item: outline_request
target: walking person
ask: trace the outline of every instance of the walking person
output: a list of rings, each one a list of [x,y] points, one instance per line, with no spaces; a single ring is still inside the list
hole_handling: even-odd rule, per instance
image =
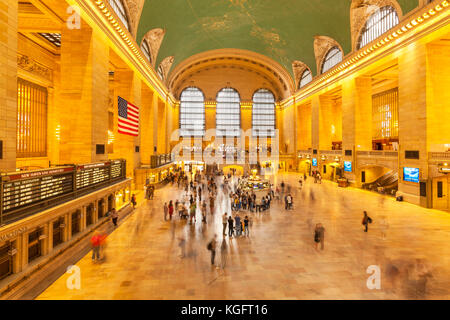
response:
[[[244,223],[245,236],[247,236],[248,238],[249,234],[249,220],[248,216],[245,216]]]
[[[364,216],[362,220],[362,225],[366,227],[365,228],[364,232],[368,232],[368,226],[371,222],[372,224],[372,220],[368,215],[366,211],[364,211]]]
[[[227,261],[227,245],[225,239],[223,239],[221,246],[221,264],[222,270],[225,270],[226,265]]]
[[[183,258],[186,256],[186,242],[184,238],[182,237],[179,238],[179,242],[178,246],[180,247],[181,252],[180,257]]]
[[[211,265],[214,266],[216,252],[217,240],[217,235],[214,235],[213,239],[208,243],[207,248],[210,252],[211,250]]]
[[[170,200],[168,208],[169,218],[171,220],[172,220],[172,216],[174,211],[174,206],[172,200]]]
[[[99,231],[95,231],[94,234],[91,239],[92,251],[92,261],[95,262],[100,260],[100,248],[102,239]]]
[[[223,234],[225,237],[226,233],[226,229],[228,221],[228,217],[226,212],[225,212],[222,218],[223,230]]]
[[[133,209],[135,209],[137,204],[136,197],[134,193],[131,198],[131,202],[133,206]]]
[[[240,236],[241,234],[241,220],[238,214],[235,217],[235,224],[236,232],[236,236]]]
[[[315,247],[317,251],[318,249],[318,245],[320,242],[321,246],[321,250],[324,250],[324,237],[325,229],[320,222],[316,226],[314,234]]]
[[[111,215],[112,221],[115,227],[117,227],[118,214],[115,208],[113,208],[111,212]]]
[[[234,230],[234,221],[231,216],[229,216],[228,221],[228,233],[230,238],[234,237],[233,236]]]
[[[168,209],[169,211],[167,203],[168,202],[164,203],[164,220],[167,221]]]

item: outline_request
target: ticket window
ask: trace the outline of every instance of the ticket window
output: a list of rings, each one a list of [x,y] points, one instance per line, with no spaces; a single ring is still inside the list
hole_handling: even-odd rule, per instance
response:
[[[77,212],[72,213],[71,218],[71,235],[73,236],[81,231],[81,211],[79,210],[75,211]]]
[[[29,263],[40,257],[42,254],[42,241],[40,238],[44,231],[40,228],[34,231],[30,232],[28,236],[28,263]]]
[[[11,242],[8,241],[0,247],[0,279],[3,279],[13,273],[13,257],[12,252],[13,248]]]
[[[89,204],[86,208],[86,226],[89,226],[93,224],[94,222],[94,204]]]
[[[53,222],[53,248],[64,242],[64,227],[65,229],[64,218],[62,217],[57,220]]]
[[[98,219],[100,219],[105,216],[104,200],[102,199],[98,201]]]

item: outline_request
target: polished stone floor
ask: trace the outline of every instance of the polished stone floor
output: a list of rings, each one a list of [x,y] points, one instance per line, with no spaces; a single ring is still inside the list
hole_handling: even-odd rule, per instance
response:
[[[165,200],[181,198],[181,191],[171,186],[156,191],[155,199],[141,204],[131,216],[108,237],[104,262],[92,263],[90,253],[77,263],[81,271],[81,289],[68,289],[66,283],[69,275],[65,274],[40,295],[38,299],[330,299],[450,299],[450,216],[447,212],[425,209],[415,205],[403,203],[366,191],[350,188],[344,189],[329,181],[315,185],[310,177],[301,191],[298,187],[298,174],[287,174],[276,177],[273,182],[279,184],[282,180],[291,185],[294,196],[294,211],[285,211],[282,203],[273,203],[270,211],[252,215],[254,221],[248,237],[225,239],[227,251],[223,255],[218,251],[216,261],[219,268],[210,266],[210,253],[206,248],[208,242],[216,232],[222,245],[222,225],[221,216],[224,210],[230,213],[229,204],[219,189],[215,214],[208,217],[208,224],[204,226],[199,218],[193,226],[177,218],[171,222],[164,221],[162,206]],[[326,227],[324,251],[315,250],[313,239],[314,225],[320,222]],[[368,266],[380,266],[381,289],[368,289]],[[363,210],[367,210],[373,221],[367,234],[361,224]],[[179,238],[186,238],[188,257],[180,258]],[[227,262],[222,269],[222,259]]]

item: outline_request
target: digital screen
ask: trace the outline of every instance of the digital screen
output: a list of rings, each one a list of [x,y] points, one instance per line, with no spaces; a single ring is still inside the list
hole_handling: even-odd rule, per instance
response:
[[[406,181],[410,182],[419,183],[419,170],[418,168],[414,168],[404,167],[403,170],[403,180]]]
[[[313,158],[312,161],[312,166],[317,167],[318,165],[317,159],[315,158]]]
[[[344,171],[347,172],[352,172],[352,162],[350,161],[344,161]]]

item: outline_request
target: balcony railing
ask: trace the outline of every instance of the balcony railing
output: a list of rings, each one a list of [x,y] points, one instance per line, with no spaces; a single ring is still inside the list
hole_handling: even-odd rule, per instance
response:
[[[450,161],[450,152],[430,152],[429,155],[429,160],[445,160]]]
[[[357,151],[356,154],[360,157],[382,158],[397,158],[398,156],[398,152],[396,151]]]
[[[343,152],[342,150],[321,150],[319,151],[321,155],[326,155],[337,156],[341,156]]]
[[[162,154],[160,155],[152,155],[151,158],[151,168],[154,169],[171,163],[174,162],[174,155],[172,154]]]

